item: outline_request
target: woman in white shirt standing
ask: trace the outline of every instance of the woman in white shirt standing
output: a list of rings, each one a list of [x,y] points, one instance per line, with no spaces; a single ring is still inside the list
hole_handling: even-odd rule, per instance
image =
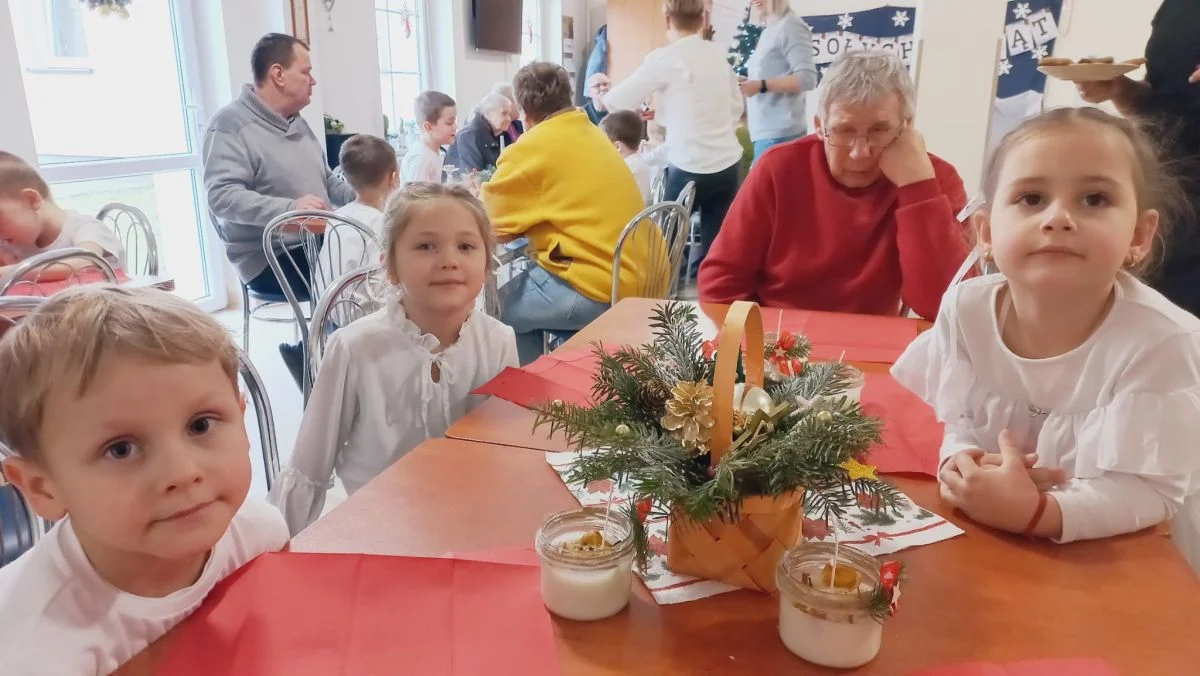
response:
[[[688,182],[696,183],[695,209],[700,212],[701,252],[691,262],[694,272],[713,242],[738,189],[738,172],[743,150],[735,134],[744,108],[736,77],[728,65],[725,47],[703,39],[701,35],[705,20],[705,0],[664,0],[669,44],[650,53],[634,73],[603,96],[604,105],[610,110],[635,110],[652,96],[656,95],[658,121],[668,130],[668,167],[665,198],[674,201]]]
[[[771,147],[798,138],[805,133],[807,122],[805,118],[805,94],[817,86],[817,73],[813,57],[811,28],[790,9],[789,0],[752,0],[751,4],[760,14],[766,24],[755,49],[747,63],[748,77],[740,81],[740,88],[746,99],[747,126],[754,149],[754,160]]]
[[[1136,279],[1161,240],[1160,211],[1174,203],[1153,146],[1132,124],[1094,108],[1056,109],[1024,123],[1000,143],[983,178],[989,209],[976,215],[984,259],[993,259],[1001,273],[965,281],[947,291],[935,326],[916,340],[891,370],[896,379],[930,403],[945,426],[939,475],[942,497],[976,521],[1003,530],[1061,542],[1108,537],[1171,521],[1174,538],[1195,569],[1200,567],[1200,321]]]
[[[291,462],[269,494],[269,500],[283,511],[293,536],[320,516],[334,471],[351,494],[427,438],[441,436],[452,423],[484,399],[470,393],[509,366],[518,366],[514,330],[475,308],[475,302],[493,265],[494,236],[483,205],[463,188],[413,182],[390,198],[384,214],[384,256],[388,277],[393,286],[384,309],[340,329],[331,338],[301,423]]]

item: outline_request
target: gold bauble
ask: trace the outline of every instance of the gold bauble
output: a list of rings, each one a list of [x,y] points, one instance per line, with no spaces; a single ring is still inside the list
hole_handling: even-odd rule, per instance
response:
[[[614,430],[617,435],[622,437],[630,435],[632,431],[630,427],[623,423],[617,425]]]
[[[830,424],[833,420],[833,415],[830,411],[826,410],[821,410],[815,414],[816,419],[820,422],[824,424]]]

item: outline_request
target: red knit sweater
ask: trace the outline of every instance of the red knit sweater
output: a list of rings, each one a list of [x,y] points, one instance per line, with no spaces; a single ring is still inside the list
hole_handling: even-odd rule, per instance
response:
[[[813,135],[773,148],[761,157],[740,190],[699,273],[699,299],[717,304],[749,299],[765,306],[871,314],[897,314],[901,300],[922,317],[934,319],[946,287],[969,251],[961,224],[954,217],[967,203],[963,182],[951,164],[931,155],[936,178],[898,188],[884,178],[865,189],[848,189],[833,181],[820,137]]]

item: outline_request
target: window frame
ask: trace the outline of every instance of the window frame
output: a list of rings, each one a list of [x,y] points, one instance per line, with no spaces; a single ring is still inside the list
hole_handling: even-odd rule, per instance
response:
[[[388,41],[389,57],[388,68],[384,67],[381,58],[379,63],[381,106],[380,114],[387,115],[390,123],[389,131],[402,141],[407,137],[410,130],[397,125],[397,118],[404,121],[406,114],[390,109],[394,101],[394,96],[385,96],[382,87],[382,81],[386,76],[391,84],[395,77],[416,75],[419,87],[422,91],[430,88],[431,47],[429,37],[429,8],[427,0],[406,0],[412,6],[408,9],[416,15],[413,21],[414,36],[417,41],[417,67],[415,71],[394,69],[393,54],[388,22],[380,20],[402,15],[403,9],[391,9],[402,0],[375,0],[374,5],[375,29],[377,42],[383,34]],[[409,110],[406,117],[415,117],[415,111]]]
[[[544,8],[542,0],[522,0],[522,50],[519,56],[522,65],[541,60],[546,60],[543,41],[544,37]],[[526,45],[532,49],[532,57],[527,56]]]
[[[18,34],[18,44],[23,56],[27,57],[29,63],[23,67],[26,72],[43,73],[88,74],[93,72],[90,49],[86,41],[86,30],[84,34],[84,49],[88,51],[88,55],[81,57],[65,57],[55,55],[55,0],[17,0],[13,3],[19,17],[23,35]],[[59,0],[79,13],[80,21],[85,22],[87,9],[79,0]],[[30,5],[35,5],[32,12]]]

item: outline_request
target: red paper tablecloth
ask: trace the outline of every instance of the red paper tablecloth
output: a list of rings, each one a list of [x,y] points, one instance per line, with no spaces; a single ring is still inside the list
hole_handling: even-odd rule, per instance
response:
[[[423,676],[539,676],[559,673],[551,620],[541,600],[536,554],[525,551],[484,554],[477,560],[323,554],[275,553],[262,555],[217,586],[198,611],[176,628],[169,654],[158,672],[164,676],[298,676],[419,674]]]
[[[886,373],[869,372],[864,374],[865,382],[860,399],[865,413],[884,420],[883,442],[871,450],[870,463],[883,473],[918,473],[936,476],[938,467],[938,456],[943,434],[943,425],[938,422],[931,408],[923,401],[902,386]]]

